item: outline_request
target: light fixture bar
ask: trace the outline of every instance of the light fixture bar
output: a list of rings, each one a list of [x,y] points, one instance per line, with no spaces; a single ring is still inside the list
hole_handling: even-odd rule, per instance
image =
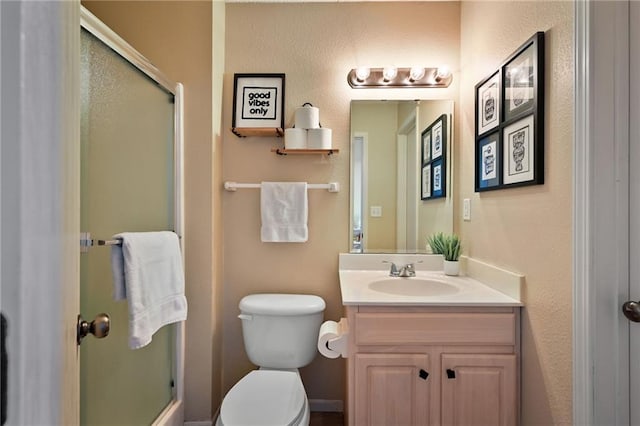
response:
[[[397,68],[397,75],[392,79],[385,79],[384,68],[371,68],[368,76],[363,79],[359,79],[356,73],[357,69],[351,69],[347,76],[347,80],[350,86],[355,89],[366,88],[383,88],[387,87],[396,88],[446,88],[451,84],[452,78],[452,74],[447,71],[446,73],[438,72],[439,68],[431,67],[433,68],[425,67],[423,76],[419,79],[414,80],[411,76],[411,68]],[[362,70],[360,70],[360,76],[362,76]]]

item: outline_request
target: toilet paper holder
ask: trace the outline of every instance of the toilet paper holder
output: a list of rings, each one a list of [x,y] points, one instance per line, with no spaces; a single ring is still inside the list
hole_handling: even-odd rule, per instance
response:
[[[318,338],[318,351],[324,356],[328,358],[334,359],[339,357],[348,358],[349,334],[348,320],[345,318],[341,318],[339,322],[331,321],[326,321],[321,325]]]

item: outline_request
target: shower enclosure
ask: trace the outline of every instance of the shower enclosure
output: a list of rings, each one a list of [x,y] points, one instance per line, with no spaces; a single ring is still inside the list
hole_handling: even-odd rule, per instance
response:
[[[126,301],[114,301],[110,263],[110,248],[90,243],[120,232],[173,230],[182,236],[181,187],[181,86],[171,82],[130,46],[83,8],[81,38],[81,227],[85,235],[86,247],[81,255],[81,311],[89,322],[99,312],[109,313],[111,324],[109,335],[104,339],[85,338],[80,348],[80,422],[84,425],[134,425],[162,423],[168,412],[181,406],[183,327],[181,323],[166,326],[158,331],[149,345],[136,351],[128,349],[128,309]]]

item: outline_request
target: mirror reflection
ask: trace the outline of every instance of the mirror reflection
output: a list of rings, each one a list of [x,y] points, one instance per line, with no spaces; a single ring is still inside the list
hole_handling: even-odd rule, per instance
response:
[[[426,253],[426,237],[435,232],[453,232],[452,164],[453,152],[453,100],[389,101],[358,100],[351,103],[351,253]],[[443,147],[447,154],[444,158],[445,197],[424,199],[425,191],[430,191],[434,188],[423,187],[423,164],[429,164],[424,156],[423,145],[429,139],[422,134],[434,125],[444,113],[447,139]],[[431,176],[430,186],[434,182]]]

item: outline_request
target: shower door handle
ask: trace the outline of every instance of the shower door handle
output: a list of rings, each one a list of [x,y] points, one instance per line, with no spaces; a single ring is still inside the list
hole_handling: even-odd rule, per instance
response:
[[[631,321],[636,322],[640,322],[640,302],[632,301],[626,301],[622,306],[622,311],[625,316]]]
[[[81,315],[78,315],[77,328],[77,344],[80,345],[83,338],[87,336],[90,332],[92,334],[97,338],[103,338],[109,335],[110,327],[110,318],[108,314],[104,313],[100,313],[89,323],[83,319]]]

